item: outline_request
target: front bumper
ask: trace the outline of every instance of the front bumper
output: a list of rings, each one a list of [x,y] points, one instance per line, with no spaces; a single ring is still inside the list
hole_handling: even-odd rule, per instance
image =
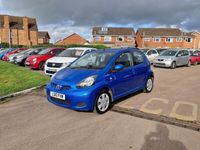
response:
[[[53,67],[47,67],[45,64],[45,73],[46,75],[50,75],[50,76],[54,74],[60,70],[66,67],[55,68]]]
[[[39,63],[36,61],[37,62],[27,61],[25,62],[25,66],[26,66],[32,69],[39,69]]]
[[[172,61],[156,61],[158,60],[154,61],[153,65],[157,67],[171,67]]]
[[[99,87],[94,85],[94,86],[86,88],[78,89],[60,90],[56,89],[56,87],[51,84],[53,83],[49,83],[46,88],[46,92],[48,101],[62,107],[68,108],[73,110],[86,111],[91,111],[95,108],[94,107],[95,100],[99,90],[100,90]],[[65,100],[60,100],[56,98],[51,97],[50,94],[51,91],[54,92],[65,95]]]

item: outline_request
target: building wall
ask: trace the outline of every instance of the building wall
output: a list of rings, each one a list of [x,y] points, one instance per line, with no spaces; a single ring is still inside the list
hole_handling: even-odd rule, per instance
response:
[[[38,44],[41,45],[45,44],[49,44],[49,39],[47,38],[38,38]]]
[[[23,30],[15,29],[10,29],[9,24],[9,16],[4,16],[4,24],[3,28],[0,28],[0,32],[1,40],[2,43],[9,43],[11,42],[12,45],[25,45],[23,46],[37,45],[38,43],[38,31],[30,31],[28,28],[28,18],[26,17],[22,18],[23,20]],[[12,36],[11,41],[10,38],[10,34],[12,34]]]
[[[125,36],[120,36],[121,37],[123,37],[123,41],[119,41],[118,38],[119,36],[116,36],[115,35],[111,36],[107,35],[108,36],[100,36],[96,35],[98,36],[93,36],[93,43],[96,44],[102,44],[113,47],[124,47],[122,46],[131,47],[135,47],[135,37],[133,36],[129,36],[123,35]],[[104,41],[105,37],[111,37],[110,41],[105,41],[105,39]],[[128,37],[131,37],[131,40],[128,40]],[[100,40],[96,40],[96,37],[100,38],[98,39]]]
[[[182,41],[177,41],[177,37],[171,37],[173,40],[173,42],[167,42],[166,39],[168,37],[160,37],[160,42],[155,42],[154,39],[156,37],[147,37],[151,40],[149,41],[145,41],[145,37],[144,39],[138,32],[136,39],[136,41],[138,48],[187,48],[194,49],[195,47],[195,41],[196,41],[198,40],[194,37],[192,37],[192,42],[187,42],[185,38],[188,38],[186,37],[179,37],[182,38]],[[200,37],[199,36],[198,41],[200,41]],[[199,45],[200,47],[200,44]]]

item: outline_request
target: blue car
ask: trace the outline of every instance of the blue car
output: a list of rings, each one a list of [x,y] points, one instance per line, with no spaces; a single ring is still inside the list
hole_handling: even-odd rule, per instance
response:
[[[143,90],[148,93],[152,91],[153,87],[154,75],[151,69],[150,64],[148,60],[144,54],[139,50],[135,48],[129,48],[125,49],[115,49],[99,50],[85,55],[78,59],[69,66],[61,70],[55,74],[52,78],[50,83],[46,86],[47,100],[57,105],[75,110],[88,111],[95,111],[100,114],[102,114],[109,110],[112,103],[118,99],[138,91]]]
[[[0,52],[0,60],[2,60],[3,56],[12,51],[16,49],[14,48],[8,48]]]

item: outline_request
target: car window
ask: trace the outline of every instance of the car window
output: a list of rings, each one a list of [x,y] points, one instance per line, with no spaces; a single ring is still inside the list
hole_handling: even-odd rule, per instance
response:
[[[151,55],[152,53],[151,49],[150,51],[147,52],[147,55]]]
[[[56,49],[52,51],[56,54],[55,55],[61,54],[60,53],[63,51],[61,49]]]
[[[156,54],[158,53],[154,50],[152,50],[152,54]]]
[[[184,56],[188,56],[189,55],[189,51],[185,50],[184,51]]]
[[[134,65],[138,65],[144,62],[144,58],[142,54],[140,52],[134,51],[133,53],[132,51],[133,57],[133,63]]]
[[[87,50],[83,53],[85,54],[90,53],[90,50]]]
[[[132,66],[132,57],[130,53],[125,53],[121,54],[115,62],[115,65],[121,64],[124,65],[124,68],[128,68],[128,67]]]
[[[179,51],[177,55],[178,57],[178,55],[183,56],[183,51]]]

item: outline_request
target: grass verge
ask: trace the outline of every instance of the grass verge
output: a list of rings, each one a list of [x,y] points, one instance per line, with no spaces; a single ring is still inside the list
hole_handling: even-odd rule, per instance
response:
[[[7,62],[0,61],[0,96],[4,96],[9,94],[17,92],[34,87],[46,84],[50,79],[49,77],[41,74],[40,73],[29,70],[28,68],[22,67],[16,66],[18,65],[11,64]]]

